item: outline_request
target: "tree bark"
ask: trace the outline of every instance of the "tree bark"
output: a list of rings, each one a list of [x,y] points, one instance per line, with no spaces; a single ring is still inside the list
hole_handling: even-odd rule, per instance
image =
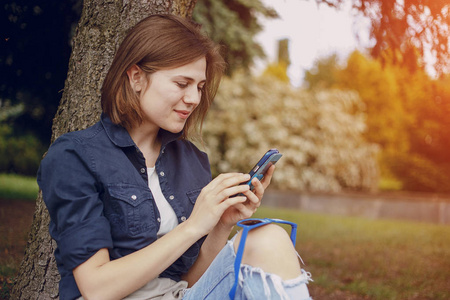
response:
[[[53,122],[52,133],[52,142],[58,137],[66,132],[84,129],[98,121],[101,112],[100,101],[100,89],[104,78],[113,58],[115,52],[125,35],[127,30],[146,16],[157,13],[169,13],[187,17],[191,17],[197,0],[84,0],[83,9],[73,42],[72,54],[69,63],[69,68],[60,104]],[[59,299],[58,283],[60,278],[53,253],[57,244],[51,239],[48,229],[50,218],[40,192],[36,202],[36,208],[27,246],[19,272],[11,294],[11,299]]]

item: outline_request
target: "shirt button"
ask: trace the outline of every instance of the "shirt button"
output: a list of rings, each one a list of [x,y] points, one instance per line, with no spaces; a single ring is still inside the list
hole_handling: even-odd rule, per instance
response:
[[[136,195],[132,195],[131,197],[134,201],[135,199],[136,201],[137,197]]]
[[[184,216],[182,216],[181,219],[182,222],[186,221],[186,217]]]
[[[170,195],[169,198],[171,200],[173,200],[175,197],[172,195]]]
[[[162,170],[159,174],[161,175],[159,176],[165,176],[165,174]]]
[[[161,220],[160,217],[159,219],[158,217],[157,220],[160,224]]]
[[[144,169],[146,168],[141,168],[140,171],[143,175],[144,174],[146,170]]]

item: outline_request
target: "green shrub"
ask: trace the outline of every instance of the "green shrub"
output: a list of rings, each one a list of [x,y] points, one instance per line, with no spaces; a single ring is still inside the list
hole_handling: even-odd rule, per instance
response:
[[[32,176],[36,174],[40,161],[44,152],[44,148],[41,142],[35,136],[28,134],[20,136],[14,135],[12,128],[5,124],[0,124],[0,172],[9,173],[15,173]]]

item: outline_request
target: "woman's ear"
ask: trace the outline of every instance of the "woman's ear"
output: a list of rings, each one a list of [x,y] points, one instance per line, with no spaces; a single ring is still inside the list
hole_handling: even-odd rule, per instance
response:
[[[133,65],[132,67],[127,70],[127,74],[129,81],[130,85],[134,91],[138,93],[142,90],[143,83],[143,79],[144,77],[143,72],[137,65]]]

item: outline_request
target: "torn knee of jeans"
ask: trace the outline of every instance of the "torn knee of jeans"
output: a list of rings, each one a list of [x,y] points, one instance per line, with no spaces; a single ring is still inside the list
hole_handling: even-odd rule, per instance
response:
[[[307,272],[303,269],[301,269],[301,275],[295,278],[287,280],[284,281],[284,285],[287,287],[293,286],[301,284],[307,284],[311,281],[315,281],[312,278],[311,273],[309,272]]]
[[[247,265],[241,265],[239,277],[239,284],[243,289],[244,283],[249,284],[254,280],[260,280],[264,290],[264,293],[267,299],[271,299],[272,293],[276,293],[281,299],[290,299],[286,292],[286,288],[293,288],[297,286],[304,285],[307,290],[306,285],[310,281],[312,281],[310,273],[305,271],[302,268],[302,273],[298,277],[288,280],[283,280],[280,276],[275,274],[267,273],[260,268],[254,267]]]

